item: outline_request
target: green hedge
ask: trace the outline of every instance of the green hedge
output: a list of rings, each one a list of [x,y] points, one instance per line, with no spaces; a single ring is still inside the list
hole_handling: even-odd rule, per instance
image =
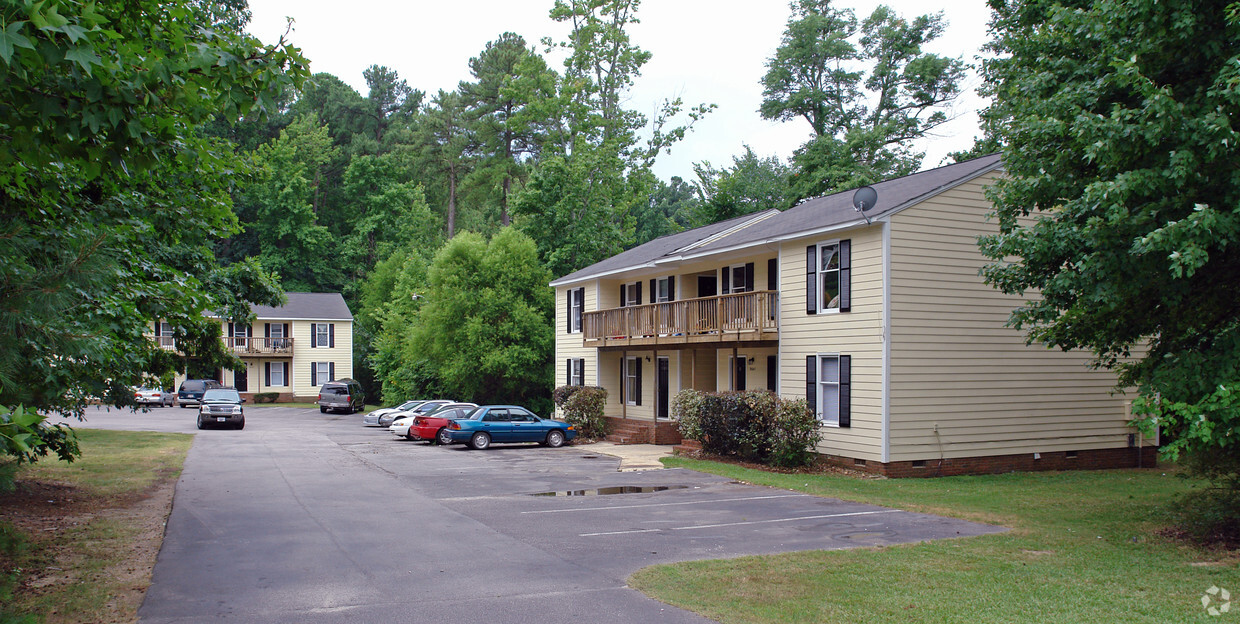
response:
[[[607,433],[608,423],[604,416],[604,410],[607,398],[607,392],[604,388],[579,386],[577,390],[570,392],[563,406],[566,421],[577,428],[579,435],[586,438],[597,439],[604,437]]]
[[[815,445],[821,440],[819,424],[804,399],[787,400],[767,391],[753,391],[706,393],[694,390],[683,390],[672,401],[672,414],[677,420],[680,433],[685,438],[699,440],[705,452],[781,467],[805,466],[813,461]]]
[[[253,395],[254,401],[256,403],[275,403],[281,394],[277,392],[265,392],[263,393],[257,393]]]

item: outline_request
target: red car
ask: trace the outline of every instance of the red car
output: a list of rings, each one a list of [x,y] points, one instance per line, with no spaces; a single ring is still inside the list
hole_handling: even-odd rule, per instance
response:
[[[478,405],[471,403],[451,403],[440,407],[430,413],[416,416],[408,432],[407,438],[425,440],[431,443],[445,444],[446,435],[444,432],[453,419],[467,417]]]

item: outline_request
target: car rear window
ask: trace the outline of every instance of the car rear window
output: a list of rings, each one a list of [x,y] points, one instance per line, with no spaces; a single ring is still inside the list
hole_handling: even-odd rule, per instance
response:
[[[205,383],[201,381],[184,381],[181,386],[181,391],[198,392],[205,390]]]

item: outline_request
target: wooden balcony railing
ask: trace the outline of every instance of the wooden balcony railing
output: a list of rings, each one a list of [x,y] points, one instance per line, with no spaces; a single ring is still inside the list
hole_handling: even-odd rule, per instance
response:
[[[600,341],[605,344],[660,344],[715,341],[739,339],[775,339],[777,335],[778,291],[756,291],[588,312],[583,313],[583,337],[585,342]]]
[[[294,338],[239,337],[222,337],[226,348],[241,356],[250,355],[265,355],[290,356],[293,354]]]

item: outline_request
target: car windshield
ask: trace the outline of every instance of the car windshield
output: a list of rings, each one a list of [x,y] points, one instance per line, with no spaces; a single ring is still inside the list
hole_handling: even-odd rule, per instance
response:
[[[446,401],[428,401],[427,403],[418,407],[414,411],[422,414],[426,414],[433,411],[446,404]]]
[[[421,404],[426,401],[420,400],[411,400],[413,401],[408,401],[398,406],[395,410],[402,411],[411,409]]]
[[[467,410],[461,419],[472,419],[480,412],[481,408],[479,407],[474,407]]]
[[[232,389],[212,389],[205,392],[201,400],[205,403],[230,403],[237,404],[242,402],[238,392]]]

